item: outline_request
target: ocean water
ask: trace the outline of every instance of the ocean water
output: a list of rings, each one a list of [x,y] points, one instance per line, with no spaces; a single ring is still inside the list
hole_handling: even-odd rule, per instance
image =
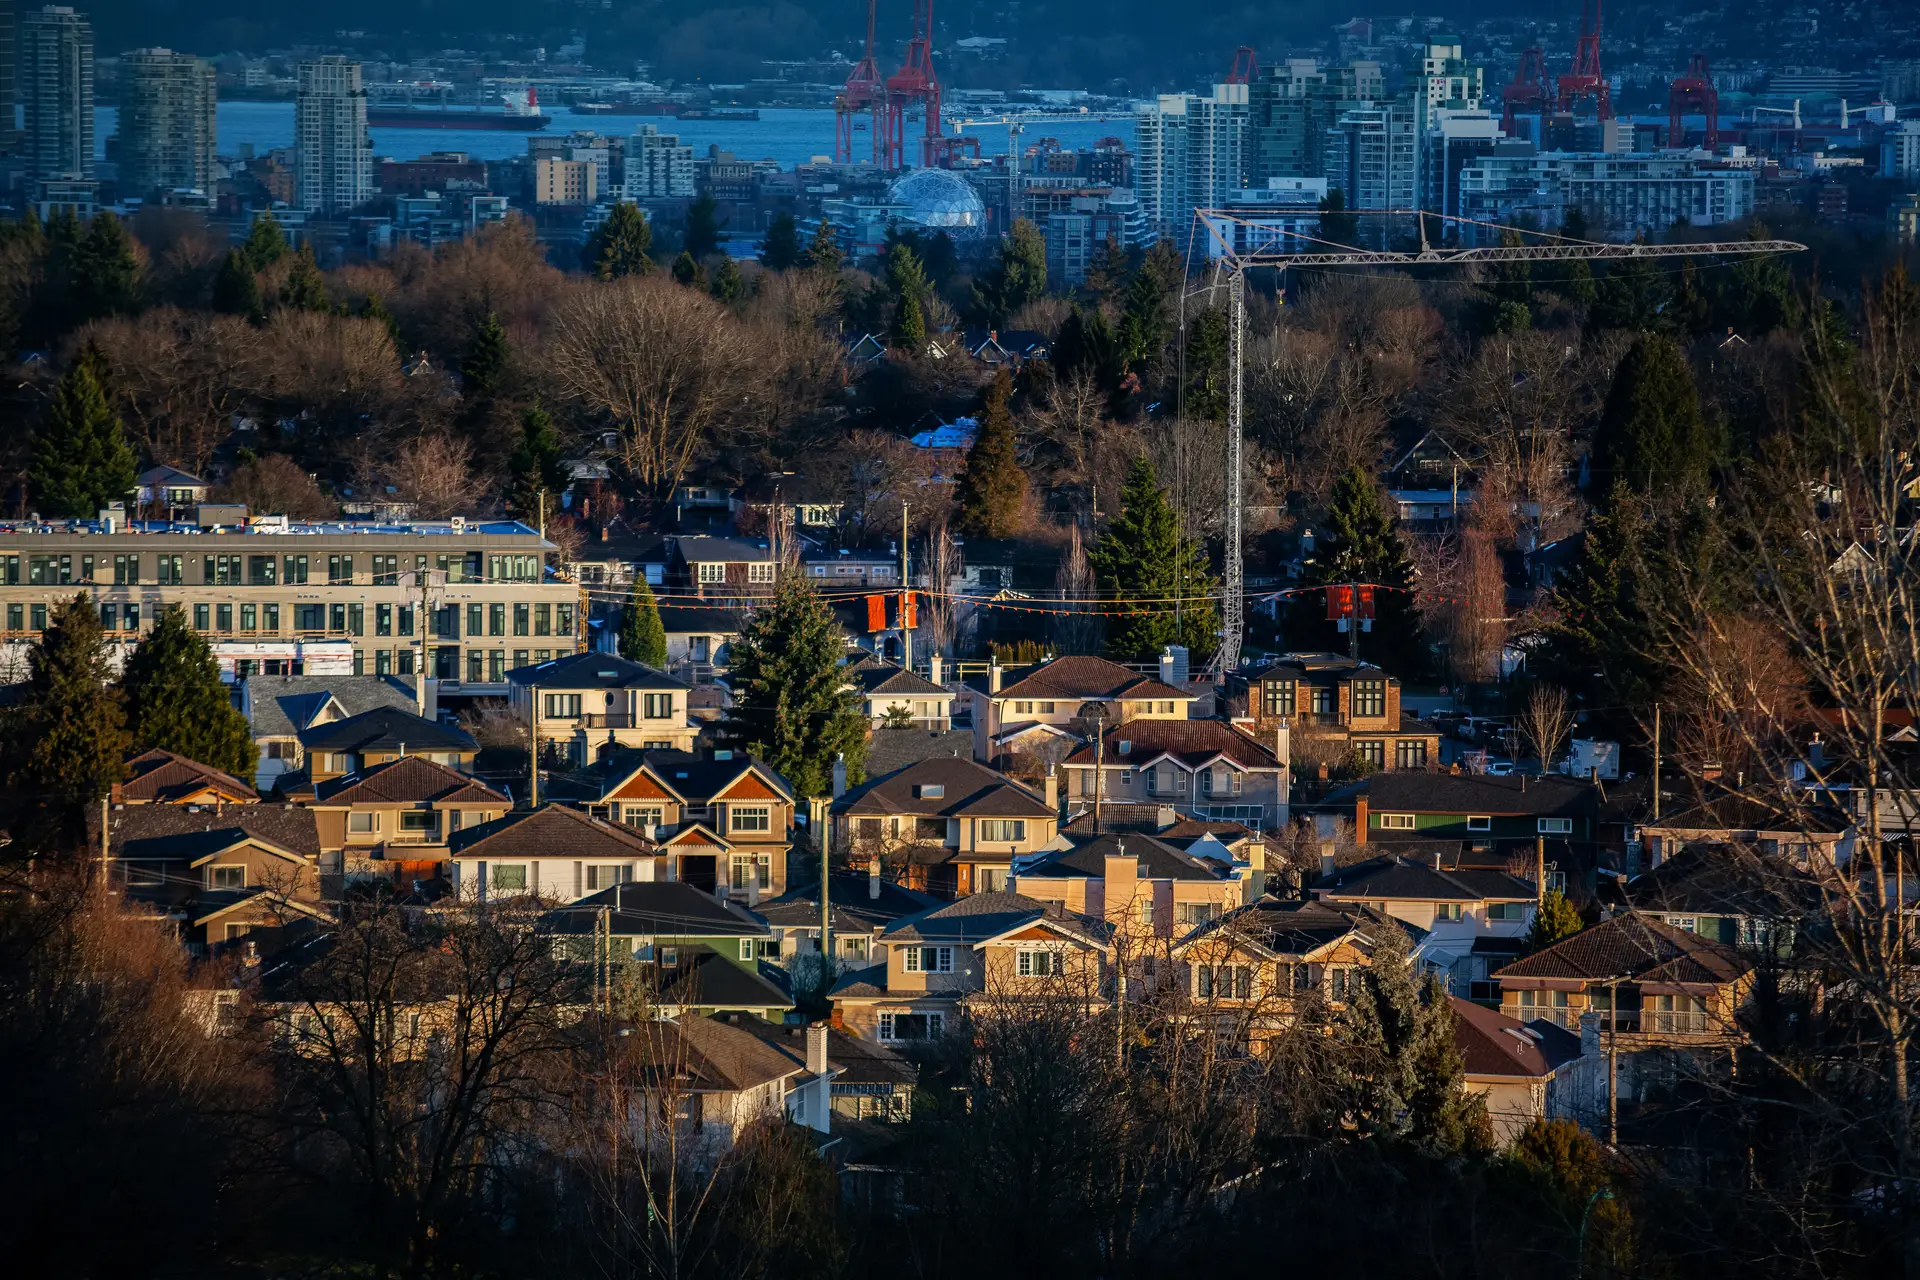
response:
[[[700,156],[713,144],[746,160],[772,159],[786,169],[832,152],[835,131],[834,112],[823,108],[764,108],[758,121],[676,120],[670,117],[576,116],[561,108],[543,133],[558,136],[580,129],[630,135],[643,122],[677,135]],[[372,128],[371,133],[376,156],[407,160],[434,151],[464,151],[484,161],[526,154],[527,139],[536,134],[514,131],[399,128]],[[251,144],[256,155],[294,142],[294,105],[289,102],[222,101],[217,106],[218,153],[229,158],[238,154],[242,144]],[[1134,139],[1133,119],[1120,113],[1027,123],[1020,144],[1031,145],[1042,138],[1057,138],[1066,149],[1089,148],[1100,138],[1117,135],[1131,150]],[[1005,154],[1008,141],[1006,126],[979,125],[965,131],[980,138],[983,156]],[[117,107],[96,107],[96,147],[103,156],[106,139],[117,129]],[[869,145],[865,132],[855,134],[856,154]],[[916,149],[915,125],[909,124],[908,152]]]

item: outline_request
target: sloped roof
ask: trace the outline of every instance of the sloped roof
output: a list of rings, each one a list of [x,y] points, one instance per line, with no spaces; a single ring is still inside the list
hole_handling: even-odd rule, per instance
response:
[[[120,795],[131,802],[170,803],[210,788],[217,790],[233,803],[253,803],[260,799],[255,789],[231,774],[169,751],[156,748],[134,756],[127,761],[129,776],[119,789]]]
[[[352,716],[383,705],[411,712],[416,705],[415,694],[391,677],[371,676],[275,676],[255,675],[247,677],[246,689],[250,704],[254,737],[292,737],[308,726],[330,697],[338,702],[345,715]]]
[[[656,604],[664,629],[669,635],[680,634],[738,635],[745,620],[739,610],[705,605],[690,604],[672,600],[657,600]]]
[[[208,482],[192,474],[171,465],[161,464],[150,468],[140,473],[135,479],[138,484],[146,486],[168,485],[205,487]]]
[[[415,751],[478,752],[477,741],[464,730],[420,717],[410,711],[388,706],[380,706],[342,720],[315,726],[298,733],[299,742],[310,752]]]
[[[313,811],[303,807],[265,803],[226,806],[220,809],[196,805],[135,805],[111,810],[108,814],[109,851],[119,857],[150,858],[188,858],[190,849],[204,846],[206,832],[240,832],[302,856],[317,857],[321,848]],[[97,847],[99,831],[97,810],[89,806],[89,847]]]
[[[1315,884],[1312,889],[1319,894],[1366,900],[1405,900],[1473,902],[1489,900],[1531,900],[1537,897],[1536,885],[1501,870],[1478,868],[1438,869],[1429,861],[1397,856],[1390,856],[1342,868]]]
[[[1730,983],[1751,970],[1751,964],[1735,950],[1671,926],[1636,911],[1626,912],[1498,970],[1493,977],[1601,981],[1624,977],[1643,983],[1720,984]]]
[[[543,919],[542,928],[557,934],[591,934],[597,929],[609,929],[614,937],[765,937],[769,931],[764,923],[733,901],[722,902],[712,894],[680,880],[654,880],[622,883],[550,911]]]
[[[766,543],[737,538],[699,535],[695,536],[682,536],[676,539],[676,545],[682,558],[688,562],[757,562],[771,560],[772,554]]]
[[[1318,901],[1283,900],[1269,895],[1198,926],[1177,944],[1183,949],[1202,938],[1229,931],[1278,956],[1307,956],[1353,935],[1365,948],[1371,950],[1371,939],[1365,932],[1368,919],[1364,914]]]
[[[881,939],[888,943],[909,943],[913,942],[973,945],[1013,930],[1040,921],[1095,945],[1104,945],[1109,929],[1103,924],[1055,910],[1047,904],[1017,893],[1005,891],[971,895],[935,909],[899,920],[885,930]]]
[[[1562,1065],[1580,1056],[1580,1037],[1541,1019],[1525,1024],[1493,1010],[1450,995],[1449,1000],[1454,1016],[1454,1038],[1468,1076],[1499,1076],[1544,1079],[1552,1076]]]
[[[1047,700],[1164,699],[1191,700],[1194,695],[1102,658],[1070,654],[1022,671],[1003,675],[1003,686],[998,697]]]
[[[864,696],[892,695],[925,697],[952,696],[950,691],[917,674],[879,659],[870,657],[850,664],[844,669],[848,682]]]
[[[682,963],[670,970],[665,970],[657,998],[664,1004],[706,1008],[735,1009],[791,1008],[794,1002],[790,994],[761,975],[712,952],[703,950],[690,955],[681,953]]]
[[[887,996],[886,980],[887,966],[882,963],[845,973],[828,991],[828,998],[877,998]]]
[[[1683,807],[1672,807],[1657,820],[1644,818],[1642,827],[1657,830],[1741,831],[1745,830],[1838,835],[1854,824],[1850,818],[1835,807],[1821,803],[1786,804],[1779,796],[1762,792],[1746,792],[1711,781],[1701,781],[1697,797]]]
[[[452,834],[448,841],[452,857],[500,859],[543,858],[629,860],[656,855],[656,846],[633,831],[589,817],[585,813],[565,805],[549,803],[536,810],[516,810],[485,823]]]
[[[1281,764],[1271,747],[1220,720],[1166,720],[1140,719],[1106,730],[1105,762],[1108,767],[1144,764],[1165,755],[1189,767],[1196,767],[1221,757],[1245,769],[1278,769]],[[1066,760],[1069,765],[1094,765],[1097,753],[1090,743],[1079,747]]]
[[[446,765],[417,756],[408,756],[316,784],[316,803],[322,805],[421,803],[448,804],[512,804],[509,797]]]
[[[1776,858],[1718,843],[1691,843],[1679,853],[1662,860],[1659,866],[1626,882],[1627,901],[1637,910],[1672,914],[1774,917],[1797,916],[1818,907],[1817,890],[1812,881]]]
[[[833,928],[866,931],[884,926],[903,917],[940,906],[938,899],[881,878],[878,897],[874,896],[869,875],[837,872],[828,881]],[[818,884],[790,890],[778,897],[760,902],[751,911],[772,925],[790,928],[818,928],[820,918]]]
[[[1054,814],[1042,798],[1008,776],[967,758],[939,757],[912,764],[881,777],[870,779],[835,803],[835,811],[855,816],[890,815],[1018,817],[1046,818]],[[922,794],[928,787],[938,787],[944,793],[937,797]]]
[[[1196,857],[1158,839],[1142,833],[1123,834],[1105,833],[1069,849],[1048,854],[1021,873],[1021,877],[1105,877],[1105,858],[1110,855],[1126,857],[1142,865],[1145,878],[1195,881],[1226,881],[1231,876],[1217,864]]]
[[[681,1087],[699,1091],[742,1092],[803,1073],[804,1065],[748,1032],[711,1018],[684,1016],[675,1020],[655,1020],[635,1024],[621,1043],[652,1074],[673,1076]]]
[[[970,758],[973,751],[972,729],[925,730],[917,727],[899,728],[878,727],[869,739],[866,766],[869,775],[882,775],[922,760],[957,757]]]
[[[1419,813],[1592,817],[1598,810],[1598,790],[1587,781],[1553,777],[1499,776],[1398,771],[1373,774],[1365,786],[1370,809],[1375,812],[1409,811]]]
[[[596,773],[601,777],[600,796],[609,795],[643,766],[695,806],[703,805],[751,769],[768,781],[791,802],[793,787],[770,766],[745,752],[735,751],[723,756],[714,751],[690,752],[663,749],[638,752],[614,752],[602,764],[579,772],[586,777]]]
[[[545,690],[619,690],[636,689],[659,690],[687,690],[690,685],[656,669],[614,654],[600,653],[577,653],[530,666],[515,668],[507,672],[508,683],[521,686],[538,685]]]

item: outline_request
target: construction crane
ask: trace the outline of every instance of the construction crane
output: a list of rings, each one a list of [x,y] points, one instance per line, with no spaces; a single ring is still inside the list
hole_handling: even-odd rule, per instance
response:
[[[1503,90],[1503,130],[1509,138],[1516,136],[1518,116],[1523,112],[1539,115],[1542,120],[1540,142],[1545,140],[1545,116],[1549,101],[1543,49],[1535,46],[1524,49],[1514,77]]]
[[[883,162],[883,120],[887,103],[887,88],[875,58],[875,0],[868,0],[865,44],[863,56],[850,73],[835,101],[836,121],[836,162],[844,164],[853,162],[853,139],[858,117],[864,114],[869,118],[871,157],[875,164]]]
[[[1754,119],[1754,123],[1758,123],[1758,117],[1761,113],[1778,114],[1790,116],[1792,121],[1792,129],[1797,133],[1802,130],[1801,100],[1796,98],[1791,108],[1778,108],[1762,106],[1755,106],[1750,109]]]
[[[1219,269],[1224,273],[1228,299],[1228,351],[1229,369],[1227,440],[1228,501],[1225,528],[1225,571],[1220,668],[1223,673],[1237,668],[1245,624],[1243,451],[1244,447],[1244,366],[1246,339],[1245,273],[1252,268],[1269,268],[1281,273],[1297,267],[1443,267],[1520,262],[1642,260],[1668,258],[1745,256],[1805,251],[1805,245],[1783,239],[1687,244],[1599,243],[1480,223],[1467,219],[1421,211],[1387,211],[1381,215],[1417,221],[1421,248],[1412,251],[1368,250],[1322,240],[1301,232],[1216,209],[1201,209],[1194,214],[1214,244]],[[1435,249],[1427,240],[1429,219],[1461,224],[1493,237],[1514,231],[1549,243]],[[1249,248],[1238,249],[1235,241],[1244,241]]]
[[[920,158],[924,167],[950,167],[961,150],[979,156],[979,139],[945,134],[942,110],[942,89],[933,64],[932,47],[934,24],[933,0],[916,0],[914,32],[908,43],[906,57],[900,69],[886,79],[886,108],[883,114],[883,166],[897,169],[904,164],[906,115],[911,105],[918,102],[924,110],[924,132]]]
[[[1718,146],[1718,99],[1705,54],[1697,53],[1692,55],[1687,73],[1671,83],[1669,94],[1669,113],[1668,146],[1677,148],[1685,145],[1684,112],[1689,108],[1698,108],[1705,116],[1705,148],[1711,152]]]
[[[1591,12],[1587,8],[1588,0],[1583,0],[1582,27],[1570,72],[1557,78],[1557,108],[1564,113],[1571,112],[1576,101],[1589,97],[1595,100],[1598,119],[1604,121],[1614,118],[1609,84],[1602,70],[1600,51],[1602,16],[1602,0],[1590,0]]]
[[[1248,46],[1241,46],[1236,49],[1233,65],[1224,84],[1250,84],[1258,74],[1258,63],[1255,49]]]

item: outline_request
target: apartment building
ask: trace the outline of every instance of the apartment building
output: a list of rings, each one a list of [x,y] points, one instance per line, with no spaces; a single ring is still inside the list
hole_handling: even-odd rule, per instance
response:
[[[1217,84],[1208,97],[1189,94],[1160,95],[1152,102],[1142,104],[1135,115],[1138,138],[1137,185],[1140,203],[1153,232],[1183,242],[1195,209],[1223,204],[1228,193],[1247,186],[1246,149],[1249,101],[1247,84]]]
[[[162,48],[135,50],[122,56],[120,68],[120,186],[128,195],[149,196],[158,191],[189,189],[212,193],[215,181],[215,74],[211,65],[199,58]]]
[[[374,194],[371,138],[367,127],[367,96],[360,63],[334,54],[299,63],[296,108],[297,197],[301,208],[319,214],[341,213],[365,203]]]
[[[581,619],[576,589],[544,576],[544,554],[553,547],[518,521],[449,521],[394,524],[289,521],[284,517],[250,517],[241,507],[201,508],[193,522],[127,522],[111,512],[96,520],[0,523],[0,643],[9,651],[0,663],[17,666],[57,605],[83,592],[95,602],[108,635],[130,646],[171,606],[179,606],[211,644],[225,675],[238,680],[252,674],[426,674],[451,691],[503,695],[507,670],[574,653]]]
[[[94,177],[94,38],[90,21],[69,6],[46,6],[36,11],[21,12],[17,43],[18,92],[24,115],[23,155],[29,177],[41,182],[66,180],[87,181]],[[4,123],[11,129],[11,110]]]

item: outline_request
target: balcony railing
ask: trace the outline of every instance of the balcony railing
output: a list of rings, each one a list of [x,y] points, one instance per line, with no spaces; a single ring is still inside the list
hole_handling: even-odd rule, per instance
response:
[[[580,718],[588,729],[636,729],[654,726],[667,726],[672,723],[669,717],[653,717],[627,712],[585,713]]]

